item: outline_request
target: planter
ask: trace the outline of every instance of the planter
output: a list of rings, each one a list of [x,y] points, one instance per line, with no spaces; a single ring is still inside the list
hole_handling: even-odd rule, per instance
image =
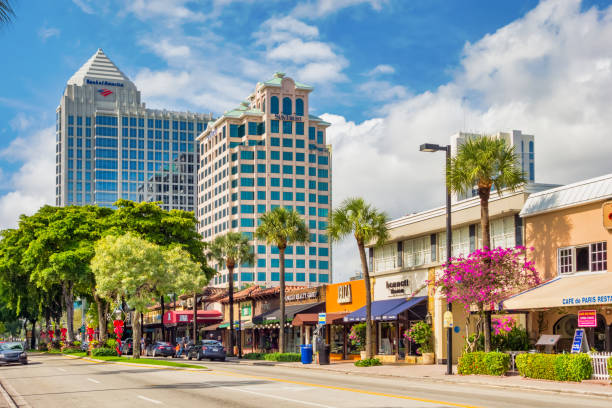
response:
[[[360,358],[361,360],[365,360],[366,358],[366,351],[360,351]]]
[[[435,354],[433,353],[423,353],[422,358],[422,364],[429,365],[435,364],[434,363],[435,359]]]

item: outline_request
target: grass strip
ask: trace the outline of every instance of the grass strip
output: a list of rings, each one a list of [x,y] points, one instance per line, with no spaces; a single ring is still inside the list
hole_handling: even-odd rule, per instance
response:
[[[186,368],[203,369],[207,369],[207,367],[196,365],[164,360],[148,359],[146,358],[134,359],[130,357],[106,356],[95,356],[94,359],[112,362],[121,362],[139,364],[155,365],[162,366],[177,367]]]

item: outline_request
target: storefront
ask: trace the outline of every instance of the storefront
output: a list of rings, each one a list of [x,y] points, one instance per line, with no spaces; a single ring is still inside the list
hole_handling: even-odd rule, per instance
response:
[[[163,318],[163,323],[166,329],[173,331],[173,339],[186,337],[192,339],[194,338],[193,331],[193,310],[182,310],[180,311],[165,311]],[[214,310],[196,310],[196,322],[199,330],[202,326],[214,324],[218,323],[222,321],[222,316],[221,312]]]
[[[351,281],[331,284],[325,288],[326,294],[326,317],[325,334],[327,343],[329,343],[331,348],[331,357],[333,360],[360,359],[361,346],[350,341],[348,337],[350,330],[354,323],[344,321],[344,317],[365,305],[365,284],[364,280],[355,280]]]
[[[520,214],[524,221],[525,227],[526,246],[535,248],[529,256],[544,283],[507,299],[501,304],[505,310],[527,312],[527,327],[531,342],[535,343],[544,333],[560,336],[555,348],[559,352],[570,350],[576,327],[586,327],[586,336],[589,346],[599,351],[612,351],[612,275],[607,261],[612,255],[612,174],[608,175],[537,193],[530,196]],[[589,316],[588,323],[583,316]]]

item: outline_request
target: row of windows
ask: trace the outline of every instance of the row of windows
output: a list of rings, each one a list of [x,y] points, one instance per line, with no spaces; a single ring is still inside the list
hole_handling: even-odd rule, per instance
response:
[[[240,173],[255,173],[255,169],[257,169],[257,173],[266,173],[266,165],[264,164],[251,165],[247,164],[240,164]],[[327,169],[318,169],[314,167],[309,167],[308,175],[312,177],[327,178],[329,177],[329,173]],[[294,166],[288,165],[282,165],[282,174],[294,174]],[[275,164],[270,164],[270,173],[278,174],[281,173],[281,165]],[[305,175],[305,166],[295,166],[295,175]],[[230,169],[232,175],[238,174],[238,166],[234,166]]]
[[[257,186],[266,186],[266,177],[257,177],[256,179],[252,177],[240,177],[240,186],[245,187],[255,187],[255,180],[257,180]],[[305,188],[305,179],[282,178],[282,187],[289,188],[293,188],[295,180],[295,188]],[[270,180],[270,186],[275,187],[281,187],[281,178],[272,177]],[[329,183],[325,182],[318,182],[318,189],[321,191],[329,191]],[[308,180],[308,188],[312,190],[317,190],[317,180]],[[234,178],[231,182],[232,189],[238,187],[238,180]]]
[[[240,191],[240,200],[244,200],[251,201],[255,200],[255,196],[257,196],[257,200],[266,200],[266,191]],[[305,201],[306,193],[297,192],[295,193],[287,191],[282,191],[282,201],[293,201],[294,196],[296,201]],[[312,203],[317,202],[321,204],[329,204],[329,199],[328,195],[318,195],[314,193],[308,193],[308,201]],[[277,201],[281,201],[281,191],[270,191],[270,200]],[[238,198],[238,193],[232,193],[231,201],[236,201]]]
[[[257,277],[257,281],[262,282],[273,281],[278,282],[280,277],[279,272],[270,272],[270,279],[267,279],[267,272],[257,272],[256,274],[252,272],[240,272],[240,281],[245,282],[254,282],[255,275]],[[285,272],[285,281],[289,282],[293,282],[295,277],[295,282],[306,282],[306,273],[297,273]],[[317,282],[317,278],[320,283],[329,283],[329,275],[325,274],[309,273],[308,276],[310,282]],[[214,276],[214,284],[219,284],[226,283],[227,278],[227,274]],[[238,273],[234,273],[234,282],[238,282]]]
[[[292,115],[292,100],[288,97],[284,97],[282,101],[282,113],[288,115]],[[279,114],[279,100],[277,96],[272,96],[270,100],[270,110],[272,114]],[[299,116],[304,116],[304,101],[300,98],[296,98],[295,103],[295,114]]]

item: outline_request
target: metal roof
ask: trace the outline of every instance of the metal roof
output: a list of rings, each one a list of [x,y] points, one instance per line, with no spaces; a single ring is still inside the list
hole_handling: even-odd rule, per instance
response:
[[[602,176],[543,191],[530,195],[519,215],[524,217],[555,210],[607,199],[612,197],[612,173]]]

